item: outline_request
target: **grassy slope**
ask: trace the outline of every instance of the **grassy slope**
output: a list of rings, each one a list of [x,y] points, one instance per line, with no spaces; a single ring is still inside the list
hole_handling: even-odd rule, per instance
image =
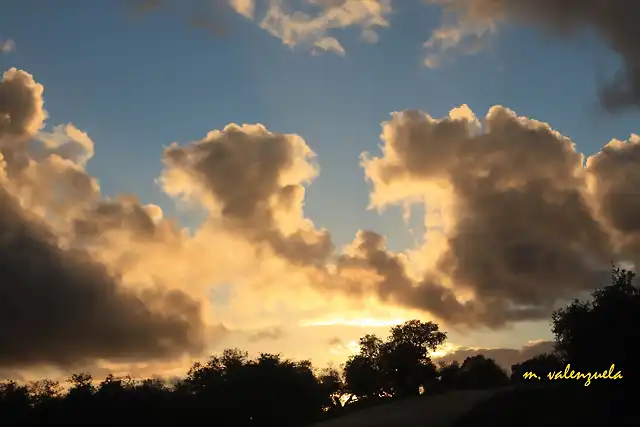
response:
[[[611,406],[606,400],[611,394],[606,391],[598,390],[593,387],[567,386],[560,384],[522,387],[508,392],[499,394],[481,403],[454,423],[452,427],[504,427],[520,426],[525,427],[560,426],[601,427],[620,426],[640,426],[640,417],[637,412],[631,415],[624,415],[618,410],[613,410]]]
[[[326,422],[318,424],[314,427],[427,427],[447,426],[483,400],[488,399],[500,390],[494,389],[492,390],[463,390],[440,394],[412,397],[393,402],[360,410]]]

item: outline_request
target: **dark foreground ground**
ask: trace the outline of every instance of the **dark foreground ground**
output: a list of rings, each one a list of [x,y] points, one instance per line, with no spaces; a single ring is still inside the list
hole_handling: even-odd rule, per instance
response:
[[[561,385],[514,387],[489,390],[477,390],[457,391],[438,395],[422,396],[363,410],[343,417],[318,424],[312,427],[493,427],[561,427],[611,427],[615,426],[640,427],[640,396],[626,396],[625,404],[620,404],[619,395],[590,387],[568,387]],[[637,397],[637,406],[633,403]]]
[[[473,390],[457,391],[436,395],[415,397],[362,410],[339,418],[315,425],[313,427],[420,427],[448,426],[461,416],[484,400],[488,399],[497,394],[506,393],[509,389],[492,390]]]
[[[545,427],[558,426],[587,427],[640,426],[640,394],[620,393],[614,386],[609,389],[577,386],[568,387],[563,384],[559,385],[517,388],[506,393],[501,393],[481,402],[451,425],[451,427],[510,427],[514,426],[529,427]]]

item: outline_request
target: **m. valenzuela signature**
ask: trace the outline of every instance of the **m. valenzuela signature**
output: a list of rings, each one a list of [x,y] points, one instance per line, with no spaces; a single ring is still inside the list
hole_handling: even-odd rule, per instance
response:
[[[568,363],[563,371],[552,371],[547,374],[547,378],[550,380],[586,380],[584,385],[589,386],[592,380],[606,379],[615,380],[622,379],[623,377],[621,371],[614,372],[615,368],[615,364],[612,363],[608,371],[598,372],[589,372],[585,373],[572,370]],[[523,378],[528,379],[543,379],[533,372],[530,371],[523,374]]]

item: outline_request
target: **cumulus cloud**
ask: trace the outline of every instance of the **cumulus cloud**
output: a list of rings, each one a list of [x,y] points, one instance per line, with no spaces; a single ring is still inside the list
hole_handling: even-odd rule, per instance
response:
[[[159,181],[168,194],[203,205],[209,212],[207,227],[236,236],[250,244],[254,255],[262,261],[261,272],[266,276],[254,278],[261,288],[272,290],[261,294],[260,302],[307,296],[302,288],[314,289],[325,301],[339,294],[353,301],[367,301],[372,297],[383,304],[427,313],[451,326],[497,328],[516,321],[546,319],[559,303],[590,291],[608,279],[610,260],[634,261],[639,237],[616,231],[612,214],[603,209],[604,195],[618,176],[633,177],[622,172],[618,175],[595,169],[596,160],[616,146],[635,145],[635,135],[629,143],[613,143],[586,162],[571,140],[552,129],[548,124],[519,116],[503,106],[492,107],[482,122],[466,105],[453,109],[447,118],[437,119],[417,110],[394,113],[391,120],[383,124],[381,157],[362,156],[366,175],[373,184],[372,207],[381,208],[393,204],[427,203],[431,207],[440,203],[447,225],[439,237],[428,236],[424,247],[403,253],[389,251],[385,237],[371,230],[360,230],[351,244],[336,253],[327,230],[318,230],[303,213],[304,187],[318,172],[310,149],[299,136],[273,133],[260,125],[230,125],[184,147],[175,143],[165,150],[165,170]],[[617,214],[636,219],[633,202],[615,208]],[[632,166],[636,164],[632,156],[620,155]]]
[[[86,252],[61,249],[56,243],[54,235],[36,219],[29,218],[4,190],[0,190],[0,229],[3,236],[0,257],[3,261],[0,306],[0,340],[5,343],[0,351],[0,365],[39,363],[63,364],[87,358],[160,358],[200,349],[199,329],[200,325],[198,303],[179,291],[162,292],[151,289],[135,292],[123,289],[116,278],[110,275],[104,266],[91,259]]]
[[[411,280],[399,257],[388,252],[381,237],[370,233],[360,235],[359,252],[379,278],[377,292],[381,297],[430,311],[445,321],[497,326],[509,321],[546,318],[558,302],[590,290],[608,278],[609,260],[632,258],[639,238],[627,231],[639,225],[633,174],[625,173],[625,168],[637,167],[639,160],[627,153],[635,149],[637,136],[628,143],[613,142],[587,161],[587,167],[572,141],[555,131],[547,124],[523,117],[504,107],[492,107],[481,124],[467,106],[461,106],[441,120],[419,111],[394,112],[391,120],[383,124],[381,157],[362,157],[366,175],[373,184],[372,207],[418,201],[443,204],[449,221],[435,267],[427,271],[420,280]],[[588,176],[596,183],[588,186]]]
[[[628,107],[640,107],[640,29],[637,24],[640,19],[640,2],[629,0],[612,1],[602,0],[569,0],[565,1],[547,0],[427,0],[428,3],[439,4],[445,8],[445,23],[435,31],[425,45],[430,50],[426,60],[434,65],[442,55],[452,51],[469,54],[480,50],[487,39],[502,23],[514,23],[525,26],[535,27],[560,37],[574,36],[585,30],[593,30],[622,58],[623,64],[613,81],[601,88],[600,96],[603,106],[613,112]]]
[[[83,249],[63,241],[52,225],[45,221],[45,216],[54,212],[35,209],[39,205],[55,206],[58,197],[51,195],[48,201],[36,192],[52,182],[62,183],[69,180],[70,187],[49,188],[52,192],[73,193],[85,174],[80,165],[93,154],[93,145],[89,137],[70,124],[49,134],[38,134],[47,116],[43,108],[42,89],[27,72],[11,69],[4,73],[0,86],[0,151],[1,155],[0,198],[0,256],[2,267],[0,286],[0,341],[4,343],[0,350],[0,366],[38,364],[63,364],[99,358],[119,360],[142,358],[152,359],[175,356],[202,348],[202,326],[199,302],[179,290],[145,287],[135,288],[123,286],[121,279]],[[32,158],[27,142],[38,138],[43,150]]]
[[[371,230],[360,230],[350,244],[337,251],[329,232],[316,226],[304,213],[305,188],[320,172],[313,152],[300,135],[276,133],[259,124],[227,125],[196,141],[170,144],[163,152],[164,169],[157,182],[168,195],[203,210],[206,220],[192,231],[183,228],[153,204],[145,204],[134,195],[102,196],[98,181],[84,169],[94,154],[94,141],[72,123],[46,129],[41,86],[25,71],[12,69],[4,73],[0,88],[0,254],[1,266],[0,339],[12,345],[0,347],[0,366],[13,369],[27,363],[124,368],[157,359],[184,368],[194,355],[228,334],[229,329],[240,332],[248,341],[280,338],[282,330],[264,327],[290,322],[328,324],[356,312],[374,317],[379,313],[402,320],[404,313],[444,321],[447,327],[501,327],[515,321],[545,319],[557,304],[591,290],[607,279],[611,259],[639,263],[640,229],[638,205],[640,137],[634,135],[627,142],[614,140],[587,161],[571,141],[540,121],[518,116],[506,107],[494,106],[482,121],[465,105],[438,119],[419,111],[398,112],[382,125],[382,154],[362,156],[365,175],[372,182],[371,208],[418,203],[441,207],[446,225],[436,238],[429,233],[423,246],[399,254],[389,250],[385,237]],[[225,310],[211,301],[211,287],[232,284]],[[330,352],[343,355],[352,344],[333,342]]]
[[[43,108],[43,102],[42,98],[43,86],[35,82],[31,75],[23,71],[12,68],[4,72],[0,86],[0,134],[4,140],[8,136],[17,137],[34,134],[44,126],[44,121],[47,117],[47,113]]]
[[[0,53],[6,53],[11,52],[15,50],[15,42],[11,39],[1,40],[0,38]]]
[[[638,168],[640,161],[640,135],[632,135],[628,141],[612,140],[598,153],[588,159],[587,164],[589,184],[596,200],[599,216],[615,236],[616,250],[635,266],[640,265],[640,172]]]
[[[55,126],[51,132],[41,132],[37,135],[35,141],[38,147],[31,147],[32,155],[35,157],[44,158],[52,155],[56,155],[65,160],[68,160],[84,167],[89,159],[93,158],[94,152],[94,143],[88,135],[84,132],[75,127],[71,122],[70,124]]]
[[[185,146],[173,144],[165,150],[164,161],[166,169],[159,181],[168,194],[198,201],[210,211],[210,223],[217,222],[221,227],[256,243],[259,250],[268,249],[292,261],[306,264],[321,263],[329,256],[333,249],[330,234],[325,230],[319,230],[303,215],[304,188],[302,184],[311,180],[317,175],[318,169],[311,161],[314,154],[299,135],[273,133],[261,125],[242,125],[230,124],[220,131],[212,131],[204,139]]]

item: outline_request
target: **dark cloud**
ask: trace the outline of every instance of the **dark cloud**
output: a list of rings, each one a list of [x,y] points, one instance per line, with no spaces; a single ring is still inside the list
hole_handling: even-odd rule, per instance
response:
[[[640,265],[640,167],[640,136],[635,135],[628,142],[613,140],[598,153],[590,158],[587,163],[593,192],[603,220],[613,231],[617,237],[618,249],[628,261],[632,261],[636,266]]]
[[[519,349],[505,348],[496,348],[492,349],[482,348],[461,348],[451,353],[436,359],[435,360],[450,363],[456,360],[460,365],[466,358],[480,354],[485,356],[494,360],[509,373],[512,365],[522,362],[540,354],[547,353],[552,353],[554,350],[554,343],[551,341],[541,341],[535,343],[526,345]]]
[[[640,107],[640,25],[640,2],[633,0],[542,0],[503,0],[505,12],[524,23],[543,26],[561,35],[570,34],[576,30],[589,29],[595,30],[623,59],[623,66],[618,72],[613,82],[602,88],[601,97],[604,106],[613,111],[629,106]]]
[[[374,200],[392,201],[400,187],[416,189],[416,194],[428,194],[427,184],[447,189],[450,227],[446,235],[446,242],[435,269],[427,272],[423,281],[416,283],[408,278],[397,256],[387,252],[380,236],[364,233],[359,236],[360,259],[367,261],[380,276],[376,292],[384,299],[391,299],[411,307],[424,309],[451,323],[484,324],[495,328],[509,321],[546,318],[558,303],[592,290],[609,279],[609,261],[625,257],[613,243],[619,240],[609,225],[599,220],[595,206],[608,201],[593,196],[584,177],[589,173],[597,174],[601,187],[613,191],[622,203],[602,205],[606,218],[637,218],[637,192],[633,194],[623,188],[618,192],[610,185],[627,185],[627,179],[634,180],[622,167],[616,167],[617,174],[607,176],[596,168],[598,160],[612,149],[606,149],[592,160],[588,169],[583,167],[583,156],[576,151],[573,142],[554,131],[546,124],[522,117],[503,107],[492,107],[481,127],[467,106],[453,110],[449,118],[436,120],[421,112],[411,111],[394,114],[392,120],[384,124],[384,157],[363,160],[367,175],[374,183]],[[627,169],[639,168],[640,160],[626,153],[618,153]],[[460,292],[473,294],[472,299],[462,303],[455,295]],[[452,280],[454,287],[442,286],[442,278]],[[627,151],[634,150],[624,143]]]
[[[489,27],[504,21],[542,29],[548,33],[561,37],[575,36],[588,30],[597,33],[621,58],[623,63],[613,81],[601,88],[600,95],[602,105],[610,111],[615,112],[628,107],[640,108],[640,28],[637,24],[640,20],[640,2],[636,0],[426,0],[432,3],[444,4],[447,10],[456,14],[461,22],[461,28],[449,28],[448,34],[460,34],[476,37],[478,28],[484,26]],[[450,37],[449,44],[457,42],[454,37]],[[468,32],[463,28],[468,26]]]
[[[348,276],[349,269],[358,272],[350,281],[350,286],[346,289],[353,293],[374,293],[383,301],[425,311],[454,326],[479,326],[500,327],[510,322],[521,320],[540,319],[548,316],[552,310],[548,307],[513,307],[507,297],[486,299],[478,298],[463,302],[458,299],[454,289],[443,286],[439,278],[431,272],[427,273],[422,281],[417,282],[408,276],[406,265],[400,256],[389,251],[386,246],[386,239],[376,233],[369,231],[360,231],[352,245],[354,249],[351,255],[341,255],[338,262],[338,274]],[[368,281],[361,275],[363,271],[373,272],[374,281]]]
[[[248,340],[251,342],[255,342],[267,340],[278,340],[282,338],[284,334],[281,328],[277,327],[272,327],[274,328],[269,328],[258,331],[249,335]]]
[[[0,350],[0,365],[4,366],[42,363],[63,364],[88,358],[114,359],[163,358],[201,349],[201,327],[198,304],[181,291],[140,290],[136,291],[125,289],[119,284],[117,277],[112,277],[105,268],[80,251],[62,249],[57,245],[55,237],[44,225],[29,217],[4,190],[0,189],[0,275]]]
[[[42,88],[29,74],[12,68],[3,74],[0,91],[0,278],[0,367],[40,364],[67,365],[93,359],[122,360],[161,359],[201,350],[203,343],[199,303],[179,290],[164,290],[158,287],[139,287],[127,286],[105,266],[88,253],[63,240],[34,208],[36,199],[47,200],[35,190],[43,190],[52,182],[70,182],[69,187],[56,187],[57,191],[72,193],[74,189],[81,189],[84,176],[90,180],[81,166],[52,153],[37,161],[29,155],[27,143],[42,128],[47,115],[43,109]],[[129,203],[130,211],[125,211],[118,205],[104,203],[97,208],[92,227],[87,224],[80,228],[99,234],[108,226],[123,228],[127,225],[148,231],[152,228],[147,217]],[[92,150],[92,142],[74,127],[70,132]],[[127,219],[118,223],[106,220],[117,216]]]
[[[157,237],[163,231],[161,227],[168,224],[156,221],[153,216],[154,211],[152,207],[141,205],[137,197],[133,195],[120,195],[116,199],[100,201],[84,211],[82,216],[74,219],[74,233],[77,239],[96,239],[112,230],[126,231],[136,238],[150,240]],[[172,228],[170,232],[175,236],[178,232]],[[154,208],[161,215],[160,207]]]

